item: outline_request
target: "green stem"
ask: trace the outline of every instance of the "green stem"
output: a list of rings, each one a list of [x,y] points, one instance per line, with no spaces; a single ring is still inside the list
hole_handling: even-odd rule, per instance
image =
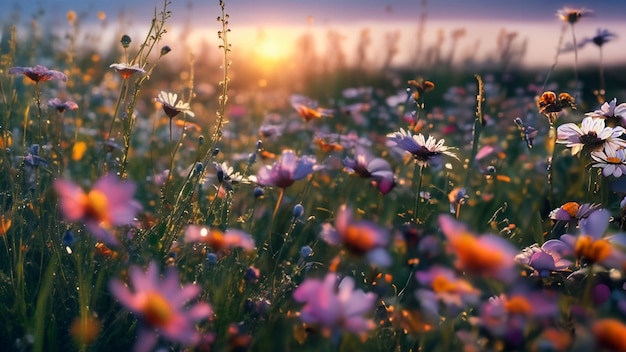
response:
[[[419,165],[419,163],[415,161],[415,168],[413,173],[414,179],[415,182],[415,175],[418,174],[417,186],[415,198],[415,203],[413,213],[413,217],[416,224],[419,224],[420,222],[418,215],[419,215],[419,206],[421,202],[421,193],[423,174],[423,166]],[[419,172],[417,172],[417,171],[419,167]]]
[[[548,192],[548,201],[550,205],[550,209],[553,209],[555,206],[555,200],[553,182],[554,171],[553,165],[553,161],[555,157],[556,143],[557,135],[555,127],[551,123],[549,131],[549,148],[551,148],[551,153],[547,160],[547,172],[548,170],[547,180],[549,189]]]
[[[268,240],[270,251],[271,253],[272,243],[271,238],[272,230],[273,230],[276,218],[279,208],[283,200],[285,192],[285,188],[280,188],[280,192],[274,209],[271,221],[268,232]]]
[[[473,137],[471,154],[468,162],[464,184],[465,189],[469,191],[469,185],[471,177],[471,172],[474,167],[474,161],[476,157],[478,150],[478,146],[482,129],[483,123],[483,113],[482,104],[484,100],[484,87],[482,79],[480,75],[474,75],[478,83],[478,88],[477,103],[476,116],[473,131]]]
[[[46,330],[46,325],[48,314],[48,304],[51,294],[52,296],[53,282],[55,276],[54,274],[56,270],[57,264],[56,258],[52,257],[49,261],[45,274],[43,277],[43,282],[39,292],[35,309],[35,335],[33,351],[37,352],[44,351]]]
[[[43,131],[42,122],[41,101],[41,93],[39,87],[39,83],[35,81],[35,99],[37,108],[38,126],[38,133],[39,133],[38,137],[40,145],[43,147],[44,142]]]

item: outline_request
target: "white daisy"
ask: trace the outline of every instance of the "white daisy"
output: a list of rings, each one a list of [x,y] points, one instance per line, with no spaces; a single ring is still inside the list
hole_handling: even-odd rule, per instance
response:
[[[394,132],[387,135],[388,143],[389,146],[395,146],[411,153],[420,167],[430,165],[434,167],[441,165],[441,154],[446,155],[458,159],[456,155],[452,150],[457,148],[446,146],[444,145],[445,141],[444,139],[436,140],[433,136],[429,136],[427,139],[421,134],[413,135],[408,131],[401,129],[398,132]]]
[[[557,132],[557,143],[564,144],[572,149],[570,154],[575,155],[584,149],[590,151],[600,151],[603,149],[611,149],[616,150],[620,148],[626,148],[626,141],[618,137],[625,133],[625,129],[619,126],[615,127],[606,127],[604,119],[597,119],[588,116],[583,119],[580,127],[573,123],[564,124],[558,127]]]
[[[591,153],[591,156],[594,161],[597,161],[591,166],[602,168],[603,175],[606,177],[612,175],[615,177],[620,177],[626,173],[626,154],[623,149],[604,149],[606,150]]]
[[[626,103],[616,104],[617,100],[615,98],[610,101],[606,102],[597,110],[590,112],[586,113],[585,115],[590,117],[604,119],[609,126],[615,125],[622,126],[622,127],[626,126]]]
[[[182,101],[178,101],[178,97],[177,94],[163,91],[162,90],[155,100],[163,105],[163,109],[166,114],[169,118],[173,118],[182,112],[183,113],[188,115],[193,118],[195,115],[190,109],[189,103],[186,103]]]
[[[219,163],[213,162],[214,166],[217,170],[217,174],[218,182],[225,186],[228,190],[232,190],[232,185],[241,183],[244,184],[250,184],[256,182],[256,178],[254,175],[250,175],[246,176],[239,172],[240,171],[235,171],[233,167],[226,162]]]

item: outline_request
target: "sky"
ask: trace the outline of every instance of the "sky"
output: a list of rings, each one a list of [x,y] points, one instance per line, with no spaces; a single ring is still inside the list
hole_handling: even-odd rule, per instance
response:
[[[459,46],[461,50],[472,50],[472,46],[481,41],[481,49],[488,53],[495,45],[497,35],[502,29],[518,32],[520,40],[527,39],[530,47],[525,61],[530,64],[548,64],[552,60],[560,35],[561,24],[555,15],[557,10],[566,6],[594,10],[593,16],[580,21],[576,26],[579,38],[592,36],[598,28],[606,28],[618,35],[618,39],[626,37],[626,25],[620,10],[623,0],[571,0],[565,1],[527,0],[521,1],[507,0],[276,0],[226,0],[226,11],[230,14],[231,40],[234,46],[248,47],[259,44],[259,37],[270,38],[274,43],[264,43],[267,50],[284,51],[305,31],[312,31],[321,43],[329,30],[337,30],[344,34],[346,47],[354,47],[363,28],[372,28],[373,46],[382,45],[386,33],[397,30],[401,31],[399,60],[408,55],[408,47],[413,46],[419,19],[423,14],[427,14],[426,42],[435,43],[438,30],[450,31],[459,28],[466,28],[467,34]],[[9,0],[12,6],[0,16],[0,20],[5,21],[17,13],[22,21],[27,20],[41,9],[50,22],[51,28],[60,27],[66,24],[65,15],[70,9],[76,11],[83,22],[97,22],[96,12],[103,11],[107,14],[107,20],[114,23],[122,18],[123,26],[148,24],[156,8],[160,10],[163,5],[163,0]],[[170,23],[174,34],[185,25],[195,31],[190,40],[206,40],[217,41],[214,35],[207,36],[207,31],[217,31],[218,23],[214,20],[219,13],[218,0],[171,0],[172,19]],[[610,63],[621,60],[620,45],[606,44],[604,51],[605,60]],[[597,53],[587,49],[581,55],[581,61],[597,59]]]
[[[603,19],[618,20],[624,16],[618,10],[623,4],[623,0],[603,0],[599,1],[581,0],[556,1],[536,0],[513,1],[509,0],[319,0],[226,0],[227,10],[239,20],[251,23],[295,24],[304,22],[308,16],[312,16],[322,22],[331,23],[350,21],[395,20],[412,20],[427,10],[431,19],[454,19],[511,20],[539,21],[553,19],[557,9],[566,6],[577,8],[586,7],[601,15]],[[159,0],[81,0],[8,0],[24,14],[40,8],[51,14],[64,14],[68,9],[73,9],[80,13],[84,11],[94,12],[102,10],[108,13],[115,13],[124,10],[139,18],[149,17],[154,6],[161,7],[164,2]],[[218,9],[218,0],[171,0],[173,12],[195,20],[204,20]]]

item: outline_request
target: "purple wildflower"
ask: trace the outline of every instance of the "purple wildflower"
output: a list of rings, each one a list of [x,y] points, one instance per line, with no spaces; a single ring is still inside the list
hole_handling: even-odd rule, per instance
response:
[[[368,150],[358,145],[355,149],[354,159],[346,158],[342,161],[347,171],[351,173],[355,173],[362,178],[371,178],[373,183],[382,194],[388,194],[396,185],[394,174],[388,162],[381,158],[375,158]]]
[[[372,312],[376,301],[376,295],[372,293],[364,293],[361,289],[354,290],[354,279],[346,277],[336,286],[337,275],[329,272],[323,280],[311,278],[304,281],[294,292],[293,296],[296,301],[305,303],[300,314],[301,320],[306,323],[319,325],[329,334],[334,330],[339,329],[354,333],[364,333],[374,328],[376,324],[370,319],[366,319],[363,315]]]
[[[73,110],[78,109],[78,105],[74,102],[70,101],[61,101],[59,98],[55,98],[50,100],[47,102],[48,107],[58,110],[61,114],[67,110]]]
[[[573,255],[573,248],[567,243],[557,239],[547,240],[540,248],[537,244],[526,248],[519,254],[515,257],[515,261],[520,264],[527,266],[533,270],[534,274],[545,278],[555,271],[566,271],[573,263],[569,260],[564,258]]]
[[[317,164],[315,157],[307,155],[298,158],[293,150],[287,149],[282,152],[280,159],[271,166],[265,166],[258,171],[257,178],[257,183],[262,186],[274,186],[280,188],[286,188],[290,186],[296,181],[304,178],[322,167]]]
[[[14,67],[9,69],[8,74],[16,75],[21,74],[26,76],[35,82],[46,81],[54,79],[58,79],[66,82],[68,78],[65,74],[59,71],[54,70],[50,70],[46,67],[39,65],[33,67]]]
[[[446,307],[446,315],[452,317],[460,313],[469,304],[477,304],[479,300],[480,291],[474,287],[466,280],[457,277],[453,270],[448,268],[436,265],[425,271],[417,271],[416,276],[419,283],[426,288],[416,290],[416,295],[422,307],[422,309],[438,318],[439,314],[440,302]]]
[[[363,220],[359,221],[353,221],[351,211],[346,205],[341,206],[336,215],[334,228],[330,223],[323,224],[321,236],[326,242],[332,245],[343,245],[347,250],[356,255],[361,256],[365,256],[370,263],[384,267],[390,266],[392,260],[385,248],[388,244],[390,240],[390,235],[388,230],[379,226],[372,222]]]

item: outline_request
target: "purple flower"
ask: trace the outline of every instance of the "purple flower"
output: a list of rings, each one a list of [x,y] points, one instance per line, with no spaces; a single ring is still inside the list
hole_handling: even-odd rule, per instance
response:
[[[596,46],[601,47],[605,44],[612,40],[612,39],[617,37],[617,35],[611,32],[607,29],[598,28],[595,36],[588,38],[583,39],[578,46],[581,47],[585,46],[588,43],[594,43]]]
[[[328,273],[323,281],[318,279],[310,278],[304,281],[294,292],[293,296],[296,301],[305,303],[300,313],[300,318],[304,323],[319,325],[328,333],[338,329],[354,333],[364,333],[374,328],[376,324],[370,319],[366,319],[363,315],[372,312],[376,301],[376,295],[372,293],[365,293],[361,290],[354,290],[354,280],[346,276],[337,287],[336,282],[338,277],[333,273]]]
[[[622,269],[626,263],[626,253],[621,250],[626,243],[626,234],[617,234],[606,236],[604,234],[609,224],[611,216],[608,210],[604,209],[598,209],[579,222],[580,234],[577,236],[570,234],[562,235],[560,239],[574,249],[574,253],[578,258],[582,258],[591,263],[596,263],[601,265],[608,269],[613,268],[617,268]]]
[[[324,223],[320,236],[328,243],[335,246],[342,245],[350,252],[358,256],[365,256],[370,263],[384,267],[390,266],[392,260],[385,248],[388,244],[390,239],[389,231],[372,222],[364,220],[356,221],[352,221],[352,212],[346,205],[341,206],[336,215],[334,228],[331,224]]]
[[[284,131],[284,126],[280,125],[269,124],[265,124],[260,126],[259,131],[259,136],[263,138],[278,137],[282,134],[283,129]]]
[[[579,204],[575,202],[565,202],[562,206],[551,211],[549,215],[549,218],[556,221],[561,221],[566,222],[566,226],[569,230],[575,228],[582,219],[587,218],[591,214],[600,208],[601,205],[597,203],[589,203]]]
[[[54,79],[58,79],[67,82],[67,76],[63,73],[59,71],[54,70],[50,70],[44,66],[38,65],[34,67],[14,67],[9,69],[8,73],[13,75],[22,74],[26,76],[35,82],[46,81]]]
[[[610,101],[604,102],[600,108],[600,109],[584,114],[588,117],[598,118],[606,120],[606,126],[626,126],[626,103],[622,103],[617,106],[617,99],[615,98]]]
[[[48,162],[43,158],[39,154],[40,147],[38,144],[34,144],[28,148],[28,153],[22,158],[24,163],[26,167],[36,168],[40,166],[47,166]]]
[[[535,275],[546,277],[552,272],[557,271],[567,271],[569,267],[573,264],[570,260],[564,258],[574,254],[572,246],[558,239],[547,240],[540,248],[537,244],[526,248],[519,254],[515,256],[515,261],[521,265],[525,265],[533,269]]]
[[[67,110],[73,110],[78,109],[78,105],[74,102],[68,101],[62,101],[58,98],[56,98],[49,100],[47,104],[48,106],[49,107],[57,110],[61,113],[65,112]]]
[[[366,149],[360,146],[356,146],[354,159],[346,158],[342,161],[347,171],[351,173],[355,173],[362,178],[371,178],[374,184],[382,194],[387,194],[396,186],[394,174],[388,162],[381,158],[376,158]]]
[[[114,279],[109,282],[109,289],[117,300],[130,311],[139,318],[140,322],[138,336],[134,346],[134,351],[151,351],[156,344],[160,335],[169,341],[187,346],[194,346],[200,342],[201,336],[196,327],[196,323],[211,316],[213,311],[208,304],[203,302],[196,303],[186,309],[185,305],[200,293],[201,287],[194,284],[185,285],[181,287],[176,269],[171,266],[165,273],[161,280],[156,262],[151,262],[145,273],[137,266],[130,266],[129,275],[133,290],[122,282]]]
[[[485,329],[494,337],[509,339],[513,338],[513,341],[507,341],[507,343],[514,344],[520,341],[516,338],[521,337],[526,333],[531,322],[541,322],[541,318],[556,317],[559,311],[558,304],[555,295],[549,292],[529,291],[519,291],[492,297],[481,306],[479,317],[469,318],[473,324],[480,326]]]
[[[281,188],[286,188],[290,186],[296,181],[304,178],[322,167],[317,164],[315,157],[307,155],[298,158],[293,150],[285,149],[282,153],[280,159],[271,166],[265,166],[258,171],[257,178],[257,183],[262,186],[273,186]]]
[[[99,240],[109,245],[114,245],[118,243],[117,238],[110,232],[113,226],[132,224],[135,216],[142,206],[133,198],[136,190],[136,184],[129,182],[121,182],[114,174],[108,174],[97,181],[89,192],[85,193],[81,187],[69,181],[60,179],[55,180],[54,187],[59,197],[59,204],[61,212],[69,222],[83,222],[88,230]]]
[[[416,276],[418,282],[426,288],[417,290],[416,295],[423,309],[435,317],[439,318],[439,308],[441,302],[446,308],[446,316],[454,316],[458,314],[469,304],[477,304],[479,300],[480,290],[475,288],[466,280],[457,277],[452,269],[436,265],[425,271],[417,271]]]

